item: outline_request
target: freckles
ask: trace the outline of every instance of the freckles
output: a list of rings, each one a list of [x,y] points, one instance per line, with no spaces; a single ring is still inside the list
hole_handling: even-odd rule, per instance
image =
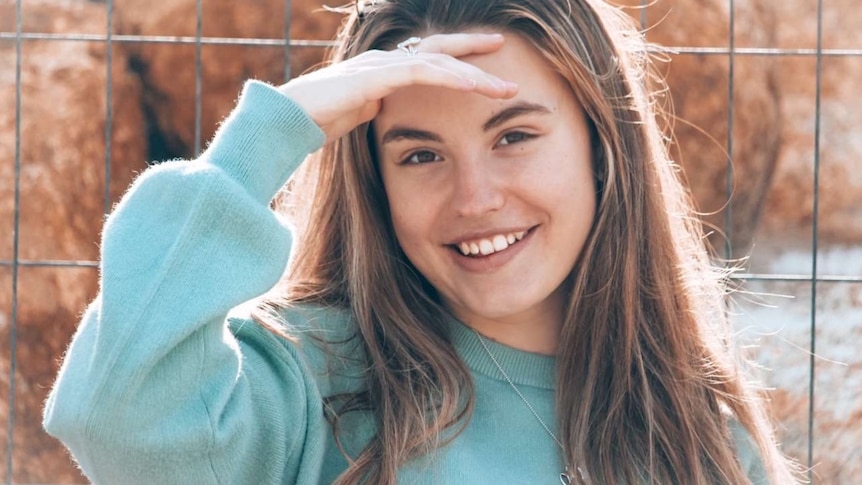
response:
[[[412,197],[403,197],[390,200],[390,216],[393,227],[397,237],[404,250],[404,245],[414,245],[421,239],[426,218],[424,206],[421,200],[417,200],[416,196]]]
[[[539,178],[541,182],[541,192],[547,200],[555,200],[569,205],[572,201],[582,202],[587,199],[595,196],[594,184],[594,178],[590,172],[586,173],[578,167],[579,162],[569,155],[556,164],[545,169]]]
[[[410,222],[411,218],[401,210],[397,209],[391,209],[391,213],[392,225],[399,240],[408,239],[410,238],[411,230],[409,222]]]

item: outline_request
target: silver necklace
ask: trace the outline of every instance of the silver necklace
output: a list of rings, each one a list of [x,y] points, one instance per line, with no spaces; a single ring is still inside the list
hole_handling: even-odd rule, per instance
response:
[[[503,376],[513,390],[526,405],[530,411],[546,432],[550,436],[564,453],[565,449],[562,443],[539,415],[531,404],[522,393],[502,367],[486,343],[484,338],[474,329],[471,328],[486,353],[502,376]],[[569,467],[566,465],[564,471],[559,474],[560,481],[562,485],[569,485],[574,483],[573,476],[569,471]],[[583,471],[579,466],[575,466],[581,481],[585,481]]]

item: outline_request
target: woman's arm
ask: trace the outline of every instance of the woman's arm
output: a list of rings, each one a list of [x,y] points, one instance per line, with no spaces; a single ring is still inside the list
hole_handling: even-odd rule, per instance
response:
[[[101,295],[89,306],[71,345],[45,409],[45,428],[64,442],[89,478],[97,483],[312,483],[316,472],[311,455],[322,437],[320,399],[298,360],[283,346],[269,342],[240,343],[228,332],[224,319],[229,309],[268,290],[277,282],[285,267],[291,244],[290,234],[268,207],[269,201],[305,156],[322,145],[325,135],[299,107],[274,88],[253,81],[246,85],[238,106],[219,131],[208,150],[198,160],[169,162],[147,170],[133,185],[106,223],[102,246]],[[302,455],[310,459],[305,470]]]
[[[106,223],[103,239],[101,293],[88,309],[70,347],[45,409],[45,428],[68,446],[86,474],[96,483],[316,483],[325,429],[319,394],[294,349],[262,333],[259,339],[235,339],[224,322],[229,309],[265,292],[275,284],[285,269],[291,244],[290,234],[269,208],[269,202],[306,155],[376,116],[384,96],[408,85],[429,85],[477,93],[494,98],[512,97],[518,88],[456,58],[495,51],[503,44],[502,36],[473,33],[433,35],[423,40],[419,55],[410,56],[400,51],[370,51],[289,82],[277,90],[260,83],[248,83],[236,109],[223,125],[207,151],[194,162],[170,162],[148,170],[136,181]]]

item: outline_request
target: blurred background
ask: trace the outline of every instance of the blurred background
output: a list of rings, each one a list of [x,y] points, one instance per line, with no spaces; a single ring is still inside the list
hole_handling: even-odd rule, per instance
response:
[[[673,149],[712,232],[710,239],[721,258],[741,260],[742,269],[731,309],[739,343],[760,366],[759,377],[769,389],[771,411],[785,451],[810,469],[814,484],[862,484],[862,230],[862,11],[857,0],[650,0],[616,0],[647,30],[649,39],[670,49],[658,67],[668,82],[675,112]],[[131,0],[0,0],[0,483],[86,484],[61,445],[41,430],[41,408],[81,312],[97,291],[98,238],[105,213],[147,163],[198,154],[233,106],[244,80],[256,78],[279,84],[319,63],[342,17],[320,9],[326,0],[162,0],[157,3]]]

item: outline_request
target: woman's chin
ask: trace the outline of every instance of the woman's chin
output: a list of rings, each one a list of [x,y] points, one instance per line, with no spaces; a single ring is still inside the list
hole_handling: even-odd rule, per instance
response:
[[[468,324],[478,321],[491,321],[503,323],[516,323],[523,320],[530,312],[530,305],[513,304],[513,300],[504,298],[496,298],[480,302],[471,302],[466,304],[462,304],[452,308],[452,310],[458,318]]]
[[[473,292],[461,291],[461,295],[456,298],[444,297],[445,304],[458,319],[469,325],[477,324],[482,326],[492,323],[498,323],[518,326],[524,324],[558,324],[561,317],[566,292],[562,285],[554,289],[541,288],[522,281],[517,284],[478,289]]]

